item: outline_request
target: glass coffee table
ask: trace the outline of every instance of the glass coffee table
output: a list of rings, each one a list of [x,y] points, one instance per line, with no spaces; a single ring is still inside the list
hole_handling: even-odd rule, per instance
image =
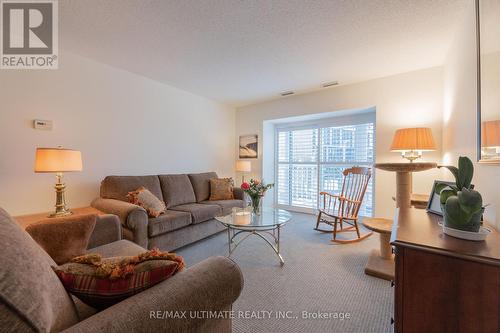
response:
[[[280,230],[283,225],[290,221],[291,217],[290,213],[282,209],[262,208],[260,215],[253,214],[251,207],[246,208],[233,208],[231,214],[223,216],[216,217],[217,220],[227,227],[229,255],[230,256],[237,247],[240,244],[251,235],[255,235],[260,237],[265,240],[274,251],[279,258],[281,266],[285,263],[280,253]],[[238,235],[246,233],[245,236],[238,240],[235,239]]]

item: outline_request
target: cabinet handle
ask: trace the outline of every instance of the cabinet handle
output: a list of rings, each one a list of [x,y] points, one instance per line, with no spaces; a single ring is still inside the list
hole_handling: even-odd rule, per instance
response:
[[[394,323],[394,320],[391,316],[391,325],[395,324]]]
[[[395,285],[395,284],[394,280],[391,280],[391,287],[394,287]]]

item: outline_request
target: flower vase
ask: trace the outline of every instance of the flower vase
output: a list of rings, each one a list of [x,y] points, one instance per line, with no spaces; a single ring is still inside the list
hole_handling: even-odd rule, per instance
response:
[[[250,197],[251,200],[252,212],[257,215],[260,215],[261,213],[262,197],[260,196],[256,196],[254,197]]]

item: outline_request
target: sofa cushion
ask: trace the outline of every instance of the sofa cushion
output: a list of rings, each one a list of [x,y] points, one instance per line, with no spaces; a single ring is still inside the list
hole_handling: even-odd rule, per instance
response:
[[[77,215],[64,217],[55,219],[53,218],[47,218],[27,226],[26,230],[31,236],[52,258],[58,265],[62,264],[69,261],[73,258],[84,254],[86,250],[92,233],[96,224],[96,214],[88,214],[86,215]]]
[[[129,192],[137,190],[139,187],[143,186],[159,199],[165,201],[162,194],[160,183],[157,175],[148,175],[146,176],[108,176],[101,182],[100,193],[100,197],[108,199],[114,199],[128,202],[127,195]]]
[[[74,303],[77,310],[80,321],[84,320],[97,313],[99,311],[98,310],[84,303],[74,295],[71,295]]]
[[[174,206],[197,202],[193,189],[193,188],[188,176],[184,174],[177,174],[175,175],[160,175],[159,177],[164,200],[167,204],[167,208],[170,208]]]
[[[122,240],[96,247],[88,250],[87,253],[98,253],[104,258],[122,256],[132,256],[137,255],[144,252],[145,250],[144,248],[130,241],[126,240]]]
[[[50,267],[57,265],[49,256],[4,210],[0,209],[0,268],[0,303],[7,305],[11,312],[9,315],[17,316],[19,321],[23,321],[36,332],[57,332],[76,324],[79,320],[75,306],[70,296]]]
[[[148,236],[152,237],[176,230],[184,227],[191,224],[191,214],[188,212],[177,211],[171,210],[167,210],[165,213],[156,218],[150,218],[148,222]]]
[[[211,201],[213,200],[205,201],[201,202],[202,204],[217,205],[221,207],[223,216],[224,215],[226,215],[230,214],[233,207],[242,208],[244,207],[244,201],[242,200],[235,199],[231,200],[221,200]]]
[[[197,202],[208,200],[210,195],[210,179],[215,178],[219,178],[215,172],[205,172],[207,173],[190,174],[188,175],[194,190]]]
[[[216,216],[220,215],[222,213],[222,209],[217,205],[200,204],[196,203],[180,205],[170,208],[173,210],[188,212],[192,215],[192,220],[194,224],[206,221],[212,219]]]

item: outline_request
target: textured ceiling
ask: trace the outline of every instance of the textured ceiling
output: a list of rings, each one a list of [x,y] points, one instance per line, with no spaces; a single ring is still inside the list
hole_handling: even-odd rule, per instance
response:
[[[248,104],[275,97],[282,91],[291,90],[300,91],[318,88],[323,82],[336,81],[345,84],[442,64],[467,0],[204,0],[65,0],[59,2],[59,27],[61,48],[215,100],[237,106]]]

